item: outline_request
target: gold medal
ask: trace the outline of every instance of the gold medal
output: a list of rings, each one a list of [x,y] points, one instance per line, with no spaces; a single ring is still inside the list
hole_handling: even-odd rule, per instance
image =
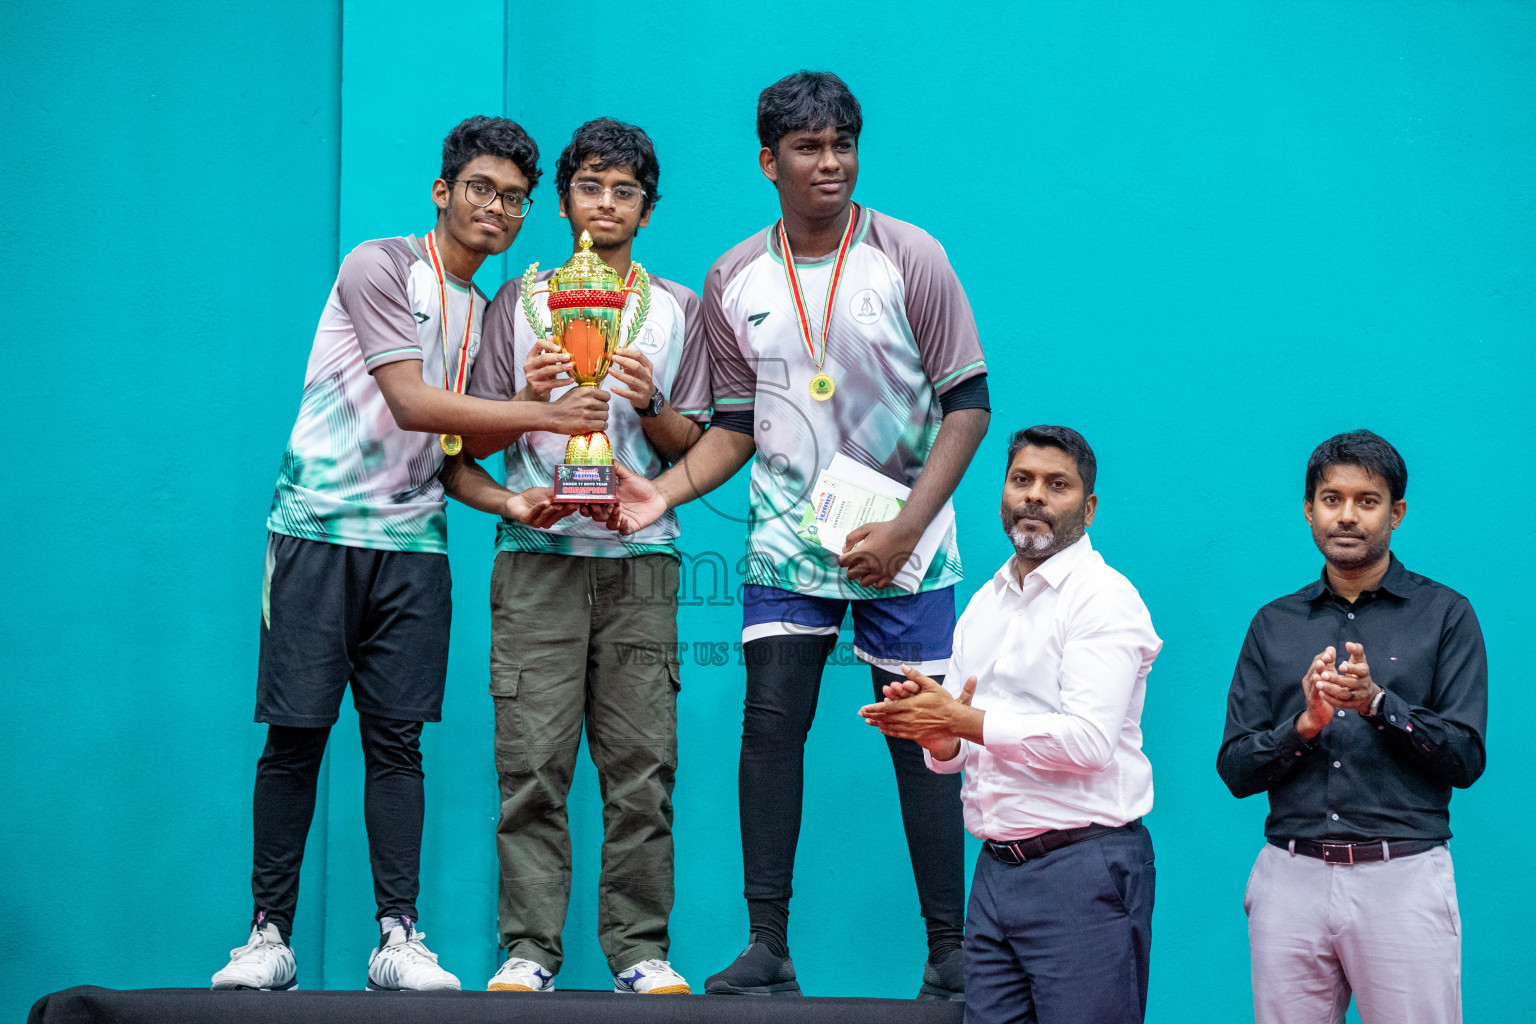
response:
[[[474,309],[474,291],[470,291],[465,325],[459,348],[459,356],[456,374],[450,372],[451,365],[448,329],[446,276],[433,233],[429,232],[425,237],[424,243],[439,285],[440,318],[440,328],[442,344],[444,389],[454,394],[463,394],[466,386],[469,360],[469,349]],[[441,450],[447,456],[459,455],[463,447],[461,435],[441,434],[439,440]]]
[[[792,298],[801,335],[818,373],[810,379],[808,386],[812,398],[819,402],[829,401],[835,391],[835,382],[822,368],[826,359],[828,339],[835,301],[853,236],[858,212],[857,207],[850,206],[848,217],[831,274],[823,319],[821,357],[817,357],[808,313],[787,231],[782,220],[777,225],[788,287]]]

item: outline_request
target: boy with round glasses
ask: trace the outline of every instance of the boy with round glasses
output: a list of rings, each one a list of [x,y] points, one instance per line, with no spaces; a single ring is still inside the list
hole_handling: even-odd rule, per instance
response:
[[[495,758],[501,790],[499,938],[508,955],[487,986],[492,991],[549,992],[563,963],[562,929],[569,903],[571,860],[566,805],[584,725],[604,800],[599,937],[619,994],[689,993],[690,987],[668,962],[668,920],[673,901],[672,794],[676,762],[678,522],[671,512],[625,540],[584,517],[565,519],[546,532],[505,520],[499,530],[491,593],[492,637],[490,688],[495,709]],[[607,430],[617,460],[649,477],[657,475],[698,441],[710,402],[697,294],[652,273],[650,308],[633,347],[618,350],[605,385],[615,396]],[[603,117],[580,126],[556,163],[556,188],[575,241],[590,236],[592,250],[630,285],[640,271],[631,254],[635,234],[649,224],[658,196],[659,166],[651,140],[640,128]],[[578,391],[568,373],[572,360],[551,341],[537,341],[522,311],[522,283],[516,277],[503,287],[489,309],[485,345],[470,382],[471,394],[537,406]],[[517,436],[468,438],[468,452],[477,458],[502,450],[508,488],[546,486],[564,459],[565,436],[534,430]],[[537,314],[548,323],[547,294],[534,297]],[[629,297],[626,325],[639,313],[636,296]]]
[[[906,665],[941,674],[950,656],[955,617],[953,587],[962,577],[953,532],[941,543],[931,565],[916,566],[915,593],[893,583],[925,529],[949,499],[989,424],[986,369],[969,302],[941,246],[922,230],[853,203],[862,117],[858,102],[837,75],[800,71],[766,88],[758,100],[759,168],[777,190],[781,219],[728,251],[709,271],[702,302],[714,397],[712,428],[681,463],[652,483],[626,474],[609,525],[625,533],[643,527],[664,510],[710,492],[753,458],[743,637],[747,688],[738,784],[750,942],[734,962],[705,982],[707,994],[800,994],[788,951],[787,924],[802,804],[804,744],[814,717],[823,669],[851,604],[855,654],[871,666],[876,696]],[[918,998],[963,999],[960,947],[964,920],[963,827],[958,778],[932,774],[912,741],[892,738],[889,744],[929,951]],[[800,532],[820,473],[838,453],[912,488],[896,517],[855,528],[839,557]]]
[[[487,401],[462,394],[478,350],[487,301],[470,280],[485,258],[505,251],[519,231],[539,171],[537,147],[520,126],[503,118],[474,117],[459,124],[444,141],[442,174],[431,186],[437,221],[428,234],[365,241],[344,259],[315,335],[298,416],[284,455],[269,519],[255,718],[268,725],[267,743],[255,772],[253,884],[255,911],[250,939],[211,980],[214,989],[288,989],[296,985],[296,963],[288,944],[322,756],[349,682],[358,714],[366,771],[364,807],[381,939],[368,960],[368,989],[458,989],[458,979],[439,966],[416,927],[424,795],[420,739],[423,723],[439,720],[445,682],[451,607],[444,494],[537,528],[562,517],[545,490],[506,491],[474,464],[456,456],[464,434],[535,427],[575,434],[605,426],[608,397],[588,390],[551,405]]]

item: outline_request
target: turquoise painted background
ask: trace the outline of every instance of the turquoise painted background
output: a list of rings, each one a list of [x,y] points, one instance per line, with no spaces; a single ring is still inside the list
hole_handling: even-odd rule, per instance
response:
[[[1529,931],[1533,699],[1526,656],[1532,557],[1519,523],[1535,498],[1529,404],[1536,330],[1536,8],[1521,3],[976,3],[955,14],[910,2],[760,6],[653,3],[582,18],[556,5],[358,3],[116,5],[75,1],[1,9],[0,268],[8,296],[4,408],[12,428],[12,497],[0,507],[0,665],[12,710],[0,747],[0,864],[8,945],[0,964],[0,1015],[15,1020],[38,994],[73,984],[198,987],[244,937],[249,910],[249,792],[263,729],[250,723],[265,512],[319,311],[340,256],[362,239],[426,229],[440,138],[467,113],[508,113],[536,135],[547,169],[578,122],[608,113],[644,124],[658,142],[665,197],[636,254],[658,273],[698,286],[713,257],[775,216],[773,193],[755,169],[754,96],[773,78],[805,66],[838,70],[865,104],[860,201],[924,226],[946,246],[973,300],[991,365],[995,424],[958,496],[968,595],[1009,553],[993,518],[1008,430],[1039,421],[1081,428],[1101,458],[1096,545],[1140,587],[1166,645],[1151,678],[1144,726],[1159,793],[1151,825],[1160,869],[1150,1020],[1241,1021],[1250,1017],[1241,887],[1260,840],[1262,801],[1234,802],[1213,773],[1230,668],[1256,606],[1309,580],[1319,566],[1298,508],[1305,455],[1327,434],[1366,424],[1397,442],[1410,466],[1409,516],[1395,546],[1408,565],[1466,592],[1481,615],[1493,667],[1489,773],[1454,802],[1468,1021],[1524,1018],[1536,967]],[[791,939],[809,993],[911,995],[924,952],[884,745],[852,715],[869,690],[866,669],[830,669],[814,734]],[[431,946],[472,987],[494,970],[495,796],[486,677],[491,520],[456,508],[450,525],[457,605],[446,721],[426,731],[429,812],[422,908]],[[735,954],[745,935],[734,784],[742,669],[689,663],[683,672],[673,962],[697,983]],[[337,727],[305,872],[295,945],[306,987],[361,988],[374,930],[360,806],[361,767],[350,706]],[[588,764],[571,799],[577,870],[563,987],[608,985],[594,933],[600,812]],[[530,262],[563,259],[569,243],[547,179],[513,251],[479,272],[486,291]],[[680,622],[689,642],[739,640],[739,608],[704,585]],[[738,561],[742,529],[727,516],[692,506],[684,516],[687,548]],[[740,510],[740,480],[715,505]]]

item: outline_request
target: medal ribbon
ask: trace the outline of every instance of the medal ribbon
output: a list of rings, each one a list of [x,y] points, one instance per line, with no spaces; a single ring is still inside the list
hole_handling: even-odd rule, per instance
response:
[[[429,232],[424,241],[439,285],[441,319],[441,335],[444,361],[443,370],[445,390],[463,394],[466,384],[466,370],[474,303],[474,293],[471,287],[468,297],[468,311],[459,353],[458,367],[450,382],[450,372],[449,343],[447,323],[446,292],[447,285],[446,276],[435,241],[433,232]]]
[[[817,358],[812,336],[809,316],[787,234],[782,219],[778,225],[778,230],[787,278],[795,307],[799,327],[810,357],[819,372],[827,355],[827,340],[834,307],[835,298],[846,262],[859,207],[851,203],[848,221],[834,263],[826,303],[822,329],[822,350],[820,359]]]

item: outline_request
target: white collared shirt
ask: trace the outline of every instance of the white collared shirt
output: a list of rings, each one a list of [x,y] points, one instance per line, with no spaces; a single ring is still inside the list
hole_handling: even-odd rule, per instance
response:
[[[960,754],[946,763],[924,756],[934,772],[965,771],[962,793],[967,830],[982,839],[1017,840],[1051,830],[1096,824],[1121,825],[1149,812],[1153,801],[1151,765],[1142,750],[1141,716],[1147,675],[1162,645],[1136,587],[1105,563],[1086,535],[1017,581],[1012,558],[976,592],[957,624],[945,688],[957,696],[970,675],[978,679],[972,706],[985,711],[982,746],[962,740]]]

